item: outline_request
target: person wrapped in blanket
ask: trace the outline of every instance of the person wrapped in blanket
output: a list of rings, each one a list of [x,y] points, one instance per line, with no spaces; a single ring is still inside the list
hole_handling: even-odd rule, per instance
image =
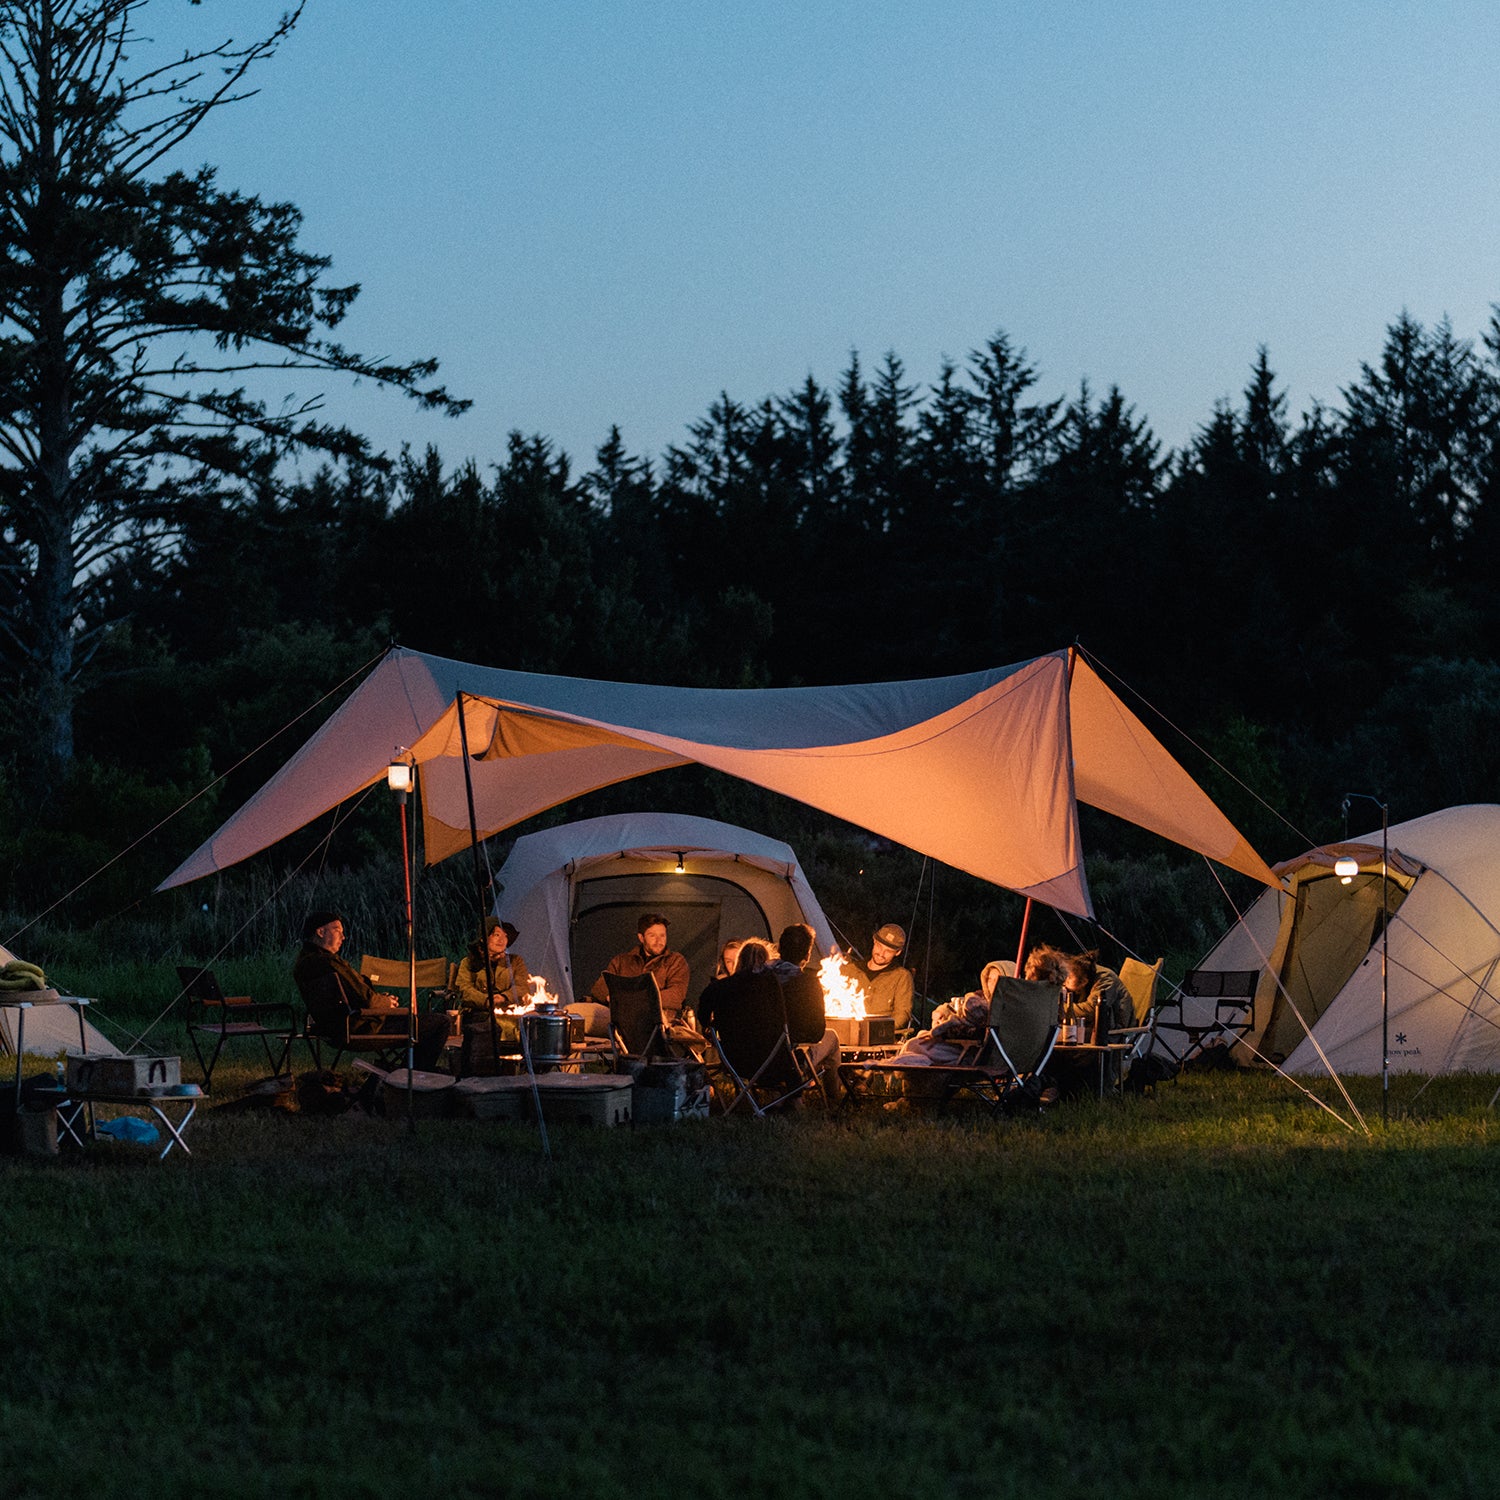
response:
[[[989,1012],[997,978],[1012,971],[1012,964],[993,960],[985,965],[980,977],[980,989],[935,1007],[930,1027],[907,1041],[891,1063],[906,1068],[953,1065],[963,1060],[971,1045],[983,1038],[989,1023]],[[1025,979],[1050,983],[1062,988],[1066,977],[1065,954],[1041,944],[1028,954],[1023,973]],[[892,1101],[897,1106],[940,1102],[947,1091],[942,1080],[929,1080],[916,1073],[902,1077],[904,1099]]]

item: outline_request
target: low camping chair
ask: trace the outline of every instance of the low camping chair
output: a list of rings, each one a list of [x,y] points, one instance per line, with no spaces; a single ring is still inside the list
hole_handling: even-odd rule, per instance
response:
[[[226,1041],[255,1037],[263,1045],[272,1074],[280,1075],[288,1065],[291,1044],[297,1032],[293,1008],[288,1002],[257,1002],[247,996],[226,996],[212,971],[200,967],[178,966],[177,972],[187,1004],[187,1031],[203,1075],[204,1090],[211,1089],[211,1075]],[[200,1039],[214,1038],[212,1048],[206,1058]],[[273,1050],[273,1039],[280,1045]]]
[[[1155,996],[1164,960],[1160,958],[1151,966],[1131,958],[1126,958],[1119,969],[1120,980],[1132,999],[1132,1025],[1115,1029],[1112,1038],[1129,1043],[1129,1049],[1122,1057],[1122,1077],[1127,1077],[1134,1063],[1151,1051],[1155,1035],[1156,1003]]]
[[[335,1050],[331,1065],[336,1068],[344,1053],[372,1054],[376,1065],[386,1071],[405,1064],[409,1035],[409,1019],[406,1010],[350,1013],[343,1010],[320,1017],[307,991],[298,984],[304,1007],[304,1025],[297,1037],[308,1045],[316,1068],[322,1069],[322,1047],[325,1043]],[[355,1029],[371,1022],[375,1023],[371,1030]]]
[[[1255,995],[1261,972],[1257,970],[1224,971],[1201,969],[1188,971],[1174,995],[1158,1007],[1154,1046],[1179,1066],[1209,1047],[1230,1047],[1253,1028]]]
[[[609,997],[610,1029],[616,1072],[624,1058],[645,1060],[672,1060],[677,1056],[667,1039],[665,1018],[662,1011],[659,989],[654,975],[625,976],[605,973],[604,978]]]
[[[711,1081],[727,1095],[723,1110],[727,1116],[744,1104],[759,1119],[798,1098],[807,1089],[820,1087],[820,1081],[806,1054],[800,1056],[790,1038],[783,988],[772,973],[765,971],[753,975],[753,993],[740,996],[745,1006],[717,1020],[707,1033],[714,1060],[708,1064]]]
[[[444,957],[415,960],[415,982],[417,990],[426,997],[420,1006],[427,1011],[454,1011],[458,1008],[457,965]],[[405,1001],[409,995],[412,971],[408,958],[386,958],[365,953],[361,958],[359,972],[373,984]],[[447,1046],[456,1050],[462,1047],[461,1025],[455,1019]]]
[[[429,1006],[446,1009],[446,1002],[454,990],[456,966],[444,957],[417,960],[415,964],[416,989],[429,993]],[[411,977],[411,967],[408,958],[394,959],[365,954],[361,958],[359,969],[360,974],[382,989],[400,996],[408,993]]]
[[[1044,1073],[1057,1039],[1058,989],[1052,983],[995,975],[986,1032],[967,1052],[968,1059],[957,1063],[910,1066],[897,1061],[841,1064],[839,1071],[846,1103],[857,1103],[868,1094],[868,1075],[908,1077],[921,1081],[922,1092],[938,1103],[958,1094],[968,1094],[989,1108],[991,1114],[1041,1108]]]

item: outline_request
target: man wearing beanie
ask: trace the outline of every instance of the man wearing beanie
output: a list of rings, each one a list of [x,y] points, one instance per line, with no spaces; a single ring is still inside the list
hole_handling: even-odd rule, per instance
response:
[[[339,913],[324,910],[311,912],[302,926],[303,945],[293,964],[293,977],[317,1032],[332,1038],[342,1035],[347,1016],[350,1035],[399,1034],[406,1008],[396,996],[376,991],[369,981],[338,955],[344,940],[344,924]],[[446,1014],[430,1014],[417,1017],[417,1035],[412,1062],[416,1070],[433,1071],[445,1045],[450,1025]]]
[[[914,982],[911,972],[899,962],[906,943],[905,931],[895,923],[884,923],[873,933],[870,958],[861,961],[848,954],[843,960],[843,967],[863,993],[866,1015],[871,1016],[891,1016],[898,1034],[909,1025],[913,1006]]]

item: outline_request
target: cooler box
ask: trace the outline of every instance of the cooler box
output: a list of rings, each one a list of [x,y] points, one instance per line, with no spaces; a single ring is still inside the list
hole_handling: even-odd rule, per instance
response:
[[[67,1055],[67,1092],[121,1095],[146,1095],[154,1090],[181,1084],[181,1059],[175,1056],[118,1055],[81,1053]]]
[[[456,1084],[451,1075],[414,1070],[410,1073],[411,1087],[408,1092],[408,1072],[403,1068],[386,1073],[383,1080],[384,1107],[387,1118],[406,1117],[409,1108],[413,1118],[433,1119],[445,1116]]]
[[[530,1078],[519,1076],[478,1076],[462,1078],[454,1086],[450,1095],[456,1113],[462,1117],[481,1119],[524,1120],[531,1114]]]
[[[633,1080],[629,1075],[553,1073],[537,1076],[536,1083],[544,1120],[548,1122],[571,1121],[606,1127],[627,1125],[631,1122]]]

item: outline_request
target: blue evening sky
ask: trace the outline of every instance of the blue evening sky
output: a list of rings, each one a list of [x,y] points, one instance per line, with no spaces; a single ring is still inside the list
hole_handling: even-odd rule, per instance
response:
[[[206,124],[188,156],[218,164],[223,185],[295,202],[305,213],[304,246],[334,258],[333,278],[365,289],[339,336],[368,355],[437,355],[449,388],[475,402],[457,422],[426,415],[395,395],[328,385],[328,410],[388,447],[436,442],[447,461],[500,459],[510,429],[550,436],[584,469],[615,422],[632,452],[657,457],[723,391],[749,405],[814,378],[833,388],[855,349],[868,372],[892,349],[922,386],[1001,328],[1030,355],[1043,398],[1117,384],[1165,445],[1182,445],[1224,397],[1237,402],[1262,342],[1298,416],[1315,399],[1335,404],[1401,311],[1478,340],[1500,295],[1500,11],[1491,0],[1113,0],[738,0],[308,0],[304,21],[257,77],[260,93]],[[170,42],[267,31],[285,6],[275,0],[152,0],[140,27]]]

